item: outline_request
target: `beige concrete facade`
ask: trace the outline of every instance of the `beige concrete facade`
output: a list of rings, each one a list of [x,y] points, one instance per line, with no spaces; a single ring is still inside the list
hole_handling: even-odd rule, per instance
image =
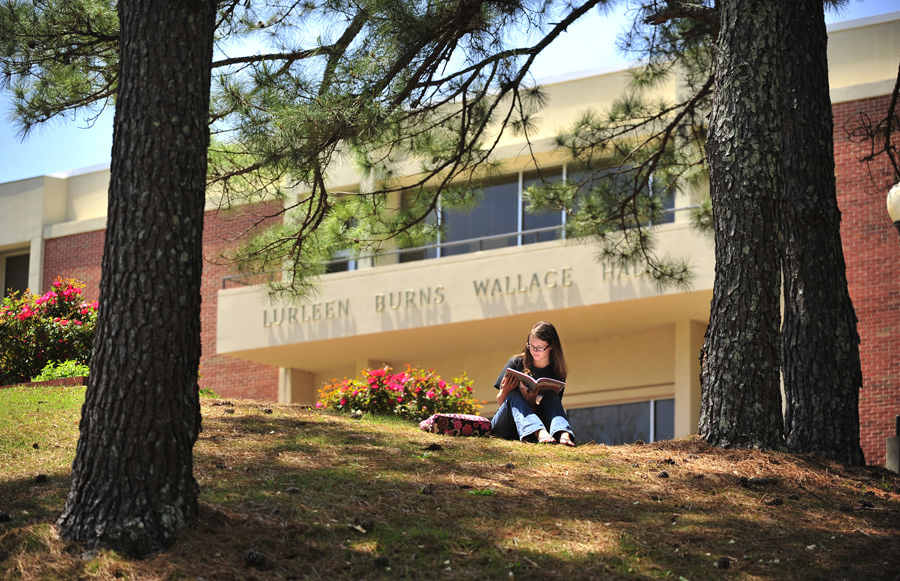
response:
[[[641,272],[596,262],[591,245],[556,241],[327,275],[321,278],[321,290],[311,302],[294,305],[271,303],[254,287],[220,290],[217,342],[218,352],[292,370],[288,375],[291,389],[284,388],[281,397],[288,401],[314,402],[316,388],[329,379],[355,375],[362,367],[388,364],[401,369],[407,364],[438,370],[445,378],[466,372],[475,382],[477,398],[493,400],[493,383],[508,357],[523,347],[528,331],[537,320],[552,321],[560,333],[571,369],[566,396],[567,406],[580,407],[672,397],[678,392],[697,404],[683,410],[686,434],[699,412],[699,373],[692,373],[708,318],[714,270],[712,244],[681,223],[662,227],[658,233],[660,247],[690,260],[696,277],[691,292],[661,291]]]
[[[900,12],[886,14],[840,23],[829,27],[828,46],[829,80],[832,103],[862,99],[891,93],[897,77],[897,59],[900,54]]]

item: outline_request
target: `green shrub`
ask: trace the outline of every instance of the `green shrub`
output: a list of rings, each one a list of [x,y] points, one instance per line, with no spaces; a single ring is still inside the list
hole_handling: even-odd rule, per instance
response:
[[[358,377],[341,381],[333,380],[319,390],[319,400],[315,406],[320,409],[331,409],[344,412],[362,412],[384,415],[396,414],[401,417],[419,420],[426,418],[435,413],[456,413],[475,414],[482,405],[472,398],[472,382],[464,375],[460,378],[455,378],[453,383],[446,383],[432,370],[423,370],[407,366],[407,371],[394,374],[391,367],[363,370]]]
[[[82,300],[81,295],[84,284],[72,279],[63,279],[58,277],[54,282],[50,291],[41,296],[24,293],[17,293],[5,298],[0,306],[0,385],[26,382],[41,373],[48,363],[72,361],[85,365],[89,363],[97,314],[97,302],[88,303]]]
[[[85,377],[89,375],[89,366],[74,360],[67,360],[59,363],[51,361],[44,367],[40,374],[31,378],[31,381],[44,381],[72,377]]]

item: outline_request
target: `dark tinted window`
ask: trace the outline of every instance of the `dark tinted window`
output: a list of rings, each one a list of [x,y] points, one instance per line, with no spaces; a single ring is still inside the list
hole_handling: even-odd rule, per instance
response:
[[[439,241],[435,241],[440,247],[440,256],[448,256],[518,245],[520,236],[520,212],[522,216],[522,230],[553,228],[547,232],[522,235],[522,244],[558,239],[561,234],[562,212],[531,213],[522,208],[518,174],[505,179],[487,183],[482,188],[481,202],[476,206],[466,210],[443,208],[441,212],[442,233]],[[552,169],[539,174],[535,172],[526,175],[523,184],[526,188],[541,181],[552,182],[562,180],[562,169]],[[438,257],[437,248],[405,251],[399,256],[400,263]],[[430,217],[429,222],[435,223],[437,217]],[[473,241],[463,244],[458,243],[467,240]]]
[[[639,402],[589,408],[572,409],[568,411],[569,420],[578,440],[583,442],[592,441],[609,445],[632,443],[638,440],[648,442],[674,438],[674,399]],[[651,438],[651,406],[653,406],[653,433]]]
[[[3,297],[9,296],[12,293],[17,292],[24,293],[28,288],[29,262],[29,254],[24,255],[10,256],[5,258],[5,278],[3,288]],[[36,293],[40,289],[33,289]]]
[[[437,248],[427,248],[429,249],[424,249],[408,251],[401,253],[399,259],[400,263],[410,262],[432,258],[437,258]]]
[[[553,231],[522,235],[522,244],[527,244],[558,239],[561,233],[562,219],[562,211],[535,213],[529,211],[526,203],[523,215],[523,230],[525,231],[542,228],[555,227]],[[540,176],[536,174],[526,176],[523,185],[523,190],[535,185],[557,182],[562,180],[562,174],[560,170],[555,170],[551,172],[543,172]]]
[[[665,400],[657,400],[653,402],[655,406],[654,421],[654,441],[665,440],[674,438],[675,431],[674,422],[674,409],[675,399],[667,399]]]
[[[480,205],[467,211],[459,210],[444,210],[443,217],[442,255],[446,256],[517,245],[518,217],[518,179],[483,186],[483,198]],[[502,234],[510,234],[510,236],[492,240],[474,242],[470,244],[447,246],[447,243]]]
[[[602,198],[616,200],[631,195],[635,186],[635,174],[627,169],[611,168],[594,169],[572,169],[567,176],[567,181],[580,187],[580,193],[579,206],[584,197],[598,195],[597,193],[588,193],[595,187],[603,191]],[[648,191],[647,186],[643,187],[644,192],[649,191],[653,198],[659,199],[664,210],[673,210],[675,206],[675,187],[664,188],[659,179],[651,179]],[[664,212],[662,216],[655,224],[665,224],[674,222],[674,211]],[[639,222],[643,225],[650,225],[650,221],[644,216],[640,217]]]
[[[343,272],[351,270],[351,259],[346,259],[335,257],[332,261],[327,264],[326,269],[326,274],[331,273],[339,272]]]
[[[568,413],[570,422],[577,439],[584,442],[589,441],[611,445],[630,443],[640,440],[647,442],[650,438],[650,409],[649,402],[632,403],[570,410]]]
[[[434,258],[438,257],[438,251],[436,247],[424,248],[406,251],[399,254],[399,262],[402,263]],[[426,217],[425,222],[430,225],[434,225],[437,221],[437,211],[432,211]],[[411,202],[409,199],[412,194],[411,192],[404,192],[402,199],[402,203],[406,209]],[[437,244],[439,240],[435,239],[424,242],[421,246],[427,246],[433,244]]]
[[[666,191],[658,191],[659,187],[653,187],[652,191],[654,196],[659,196],[662,200],[662,204],[663,208],[670,211],[664,213],[662,218],[659,223],[665,224],[674,223],[675,216],[673,210],[675,206],[675,191],[674,187],[670,188]]]

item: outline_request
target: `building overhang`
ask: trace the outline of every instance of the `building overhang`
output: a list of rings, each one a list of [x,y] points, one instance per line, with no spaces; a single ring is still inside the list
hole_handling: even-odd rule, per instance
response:
[[[566,342],[629,334],[671,325],[682,320],[708,322],[714,272],[712,242],[681,224],[662,227],[656,232],[658,247],[675,257],[687,257],[695,275],[691,290],[661,289],[642,270],[598,263],[595,245],[556,241],[467,254],[460,256],[377,267],[323,276],[317,296],[295,304],[271,302],[260,287],[227,288],[218,293],[217,353],[270,365],[316,372],[331,369],[351,360],[415,362],[436,351],[464,356],[495,350],[498,345],[517,345],[535,321],[545,319],[566,330]]]

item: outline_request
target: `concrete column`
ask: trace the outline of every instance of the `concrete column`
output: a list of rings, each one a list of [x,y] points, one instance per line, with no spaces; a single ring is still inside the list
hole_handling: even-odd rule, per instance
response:
[[[295,403],[313,405],[317,399],[317,392],[313,374],[305,371],[291,368],[279,368],[279,392],[278,399],[279,403]]]
[[[358,373],[367,368],[372,369],[378,369],[390,364],[385,362],[381,360],[372,359],[368,358],[361,358],[356,360],[355,365],[356,371],[354,372],[358,374]],[[393,370],[397,372],[401,370]]]
[[[900,414],[895,417],[895,436],[886,439],[886,468],[896,473],[900,473]]]
[[[682,437],[696,433],[699,421],[701,396],[700,385],[700,369],[699,354],[703,343],[706,327],[705,323],[689,320],[682,320],[675,323],[675,351],[674,355],[675,403],[675,437]]]
[[[48,289],[42,288],[43,282],[44,242],[43,238],[33,238],[30,243],[29,268],[29,277],[28,284],[32,293],[40,295]]]
[[[887,469],[896,473],[900,473],[900,437],[892,437],[886,439],[886,467]]]

